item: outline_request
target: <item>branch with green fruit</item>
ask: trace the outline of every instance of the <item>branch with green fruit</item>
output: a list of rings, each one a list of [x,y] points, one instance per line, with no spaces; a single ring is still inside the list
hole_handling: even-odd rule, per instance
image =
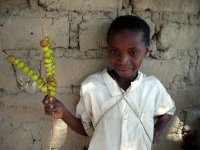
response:
[[[48,36],[45,36],[40,42],[40,50],[42,51],[43,55],[43,60],[42,60],[44,68],[45,68],[45,78],[43,78],[37,74],[36,74],[34,70],[27,66],[23,61],[12,55],[7,55],[5,52],[1,51],[2,54],[7,57],[8,62],[14,65],[28,75],[31,79],[37,83],[38,87],[42,93],[47,94],[52,99],[55,95],[57,84],[55,77],[55,62],[53,56],[53,51],[51,47],[51,42]]]

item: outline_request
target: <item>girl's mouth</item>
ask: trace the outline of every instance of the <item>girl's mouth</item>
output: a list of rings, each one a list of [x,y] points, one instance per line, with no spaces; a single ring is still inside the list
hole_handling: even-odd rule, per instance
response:
[[[117,71],[122,72],[126,72],[131,70],[128,68],[118,68]]]

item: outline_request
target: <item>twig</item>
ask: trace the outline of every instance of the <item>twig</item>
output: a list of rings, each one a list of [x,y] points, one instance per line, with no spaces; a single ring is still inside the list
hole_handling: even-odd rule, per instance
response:
[[[50,149],[48,150],[52,150],[52,146],[54,134],[55,126],[55,121],[53,115],[54,115],[54,111],[51,118],[52,118],[52,127],[51,131],[50,135],[51,133],[50,138]],[[53,100],[53,99],[54,98],[50,97],[50,94],[47,95],[49,95],[51,103]]]
[[[42,28],[41,26],[42,34],[42,39],[44,36],[44,30],[43,21],[42,23]]]
[[[55,121],[52,115],[52,127],[50,135],[50,148],[49,146],[50,149],[48,150],[52,150],[52,146],[54,134],[55,126]]]
[[[1,54],[6,57],[8,57],[8,55],[2,50],[0,50],[0,54]]]

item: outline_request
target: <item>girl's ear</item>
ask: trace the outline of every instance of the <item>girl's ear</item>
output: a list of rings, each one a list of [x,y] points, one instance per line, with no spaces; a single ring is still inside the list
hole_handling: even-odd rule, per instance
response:
[[[146,48],[145,57],[147,57],[149,56],[149,47]]]

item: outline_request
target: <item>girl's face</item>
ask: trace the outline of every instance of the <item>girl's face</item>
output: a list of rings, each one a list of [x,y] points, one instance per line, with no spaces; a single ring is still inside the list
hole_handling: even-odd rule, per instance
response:
[[[149,49],[148,48],[143,40],[143,32],[135,31],[127,29],[121,31],[116,33],[114,32],[110,34],[108,42],[108,56],[110,63],[117,74],[121,77],[125,78],[134,76],[141,65],[142,61],[144,57],[148,52]]]

